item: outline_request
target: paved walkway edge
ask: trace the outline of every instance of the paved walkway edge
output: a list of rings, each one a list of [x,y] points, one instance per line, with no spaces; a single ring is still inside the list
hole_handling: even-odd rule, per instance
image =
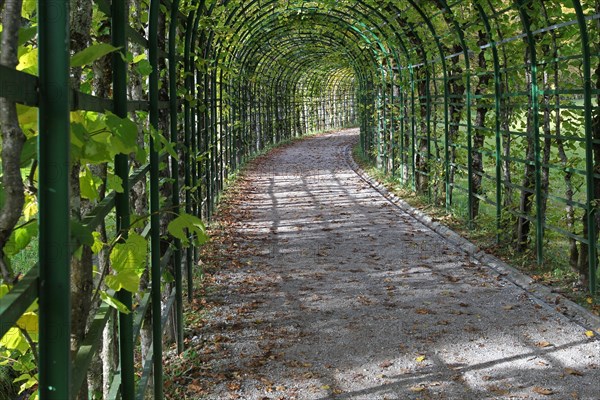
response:
[[[573,322],[600,335],[600,316],[596,316],[588,310],[570,300],[548,287],[537,282],[527,275],[492,255],[482,251],[479,247],[444,225],[434,220],[428,215],[413,207],[390,191],[382,184],[371,177],[356,163],[352,156],[353,144],[345,148],[344,153],[347,164],[365,181],[391,203],[404,211],[451,243],[460,248],[483,265],[489,267],[499,275],[526,291],[536,303],[545,308],[558,312]]]

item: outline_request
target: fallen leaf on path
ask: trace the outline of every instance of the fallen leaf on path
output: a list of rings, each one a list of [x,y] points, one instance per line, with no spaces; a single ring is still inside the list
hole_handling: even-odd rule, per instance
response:
[[[420,355],[422,356],[418,356],[415,360],[418,362],[424,362],[426,358],[426,356],[424,355]]]
[[[585,332],[585,334],[588,338],[592,338],[596,335],[595,334],[593,331],[589,330]]]
[[[575,369],[569,368],[565,368],[565,373],[569,375],[578,376],[583,376],[583,374],[582,372]]]
[[[381,368],[388,368],[393,365],[393,362],[389,360],[387,360],[383,362],[378,366]]]
[[[540,341],[535,344],[537,348],[538,347],[542,348],[551,347],[552,345],[552,344],[546,341]]]
[[[415,310],[415,312],[418,314],[424,315],[427,314],[433,314],[433,311],[425,308],[420,308]]]
[[[426,388],[422,386],[411,386],[409,390],[416,393],[424,391]]]
[[[509,390],[500,387],[496,385],[491,385],[486,388],[489,390],[489,391],[498,395],[505,395],[509,394]]]
[[[544,395],[551,395],[555,393],[552,389],[538,387],[537,386],[533,388],[533,391],[536,393]]]

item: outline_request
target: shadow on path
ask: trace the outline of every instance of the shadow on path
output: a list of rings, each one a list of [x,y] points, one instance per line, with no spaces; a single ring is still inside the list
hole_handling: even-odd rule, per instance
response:
[[[318,136],[276,150],[249,169],[235,228],[235,244],[247,252],[241,268],[227,267],[216,276],[224,288],[207,300],[221,303],[212,322],[202,328],[204,336],[219,333],[223,351],[214,357],[211,366],[228,377],[214,389],[213,399],[537,399],[600,399],[600,343],[585,336],[585,330],[561,315],[532,303],[528,294],[471,257],[393,205],[356,175],[347,162],[344,150],[358,139],[356,129]]]

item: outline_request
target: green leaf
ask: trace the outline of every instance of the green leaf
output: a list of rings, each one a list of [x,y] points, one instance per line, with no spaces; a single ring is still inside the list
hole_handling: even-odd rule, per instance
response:
[[[33,136],[28,138],[23,147],[20,158],[20,164],[21,168],[24,168],[30,164],[32,160],[37,157],[37,136]]]
[[[22,354],[26,352],[29,347],[25,339],[19,329],[15,327],[11,327],[0,340],[0,346],[10,350],[18,350]]]
[[[23,381],[29,380],[31,377],[31,375],[29,374],[23,374],[13,380],[13,383],[17,383]]]
[[[113,190],[118,193],[124,193],[123,182],[123,181],[120,177],[113,174],[108,174],[107,177],[107,189],[109,190]]]
[[[95,231],[91,233],[94,239],[94,243],[91,247],[91,249],[94,254],[98,254],[106,244],[102,242],[100,232]]]
[[[127,308],[128,307],[114,297],[110,295],[106,292],[101,290],[100,295],[101,299],[110,306],[114,308],[120,312],[121,313],[125,314],[129,314],[132,312]]]
[[[72,219],[70,222],[71,236],[74,239],[79,243],[83,245],[90,246],[94,246],[94,238],[91,230],[80,222]]]
[[[17,254],[28,246],[32,239],[38,235],[38,226],[36,222],[32,222],[25,225],[13,231],[9,239],[4,248],[5,254],[10,257]]]
[[[108,275],[105,279],[105,283],[111,290],[118,291],[122,289],[132,293],[137,293],[141,279],[141,273],[134,270],[129,269],[119,272],[114,275]]]
[[[144,52],[143,54],[140,54],[133,58],[132,63],[135,64],[136,64],[142,61],[143,60],[147,60],[147,56]]]
[[[110,256],[111,266],[115,271],[120,272],[127,270],[131,270],[142,273],[146,264],[147,260],[148,247],[147,242],[143,237],[136,233],[132,233],[125,242],[116,244],[111,252]]]
[[[22,329],[26,331],[34,342],[38,342],[39,332],[39,318],[37,314],[33,312],[26,312],[21,316],[17,322],[17,326]]]
[[[136,65],[136,71],[142,76],[148,76],[152,73],[153,69],[149,61],[144,59],[139,61]]]
[[[81,67],[90,64],[106,55],[114,52],[120,49],[105,43],[97,43],[79,52],[72,56],[70,63],[71,67]]]
[[[106,124],[112,133],[113,135],[109,138],[112,154],[123,154],[127,155],[136,152],[138,147],[137,145],[138,127],[130,118],[121,118],[109,112],[106,115]]]
[[[18,41],[18,46],[22,46],[27,42],[35,37],[37,33],[37,26],[31,26],[27,27],[24,27],[20,28],[18,36],[19,36]],[[22,7],[26,7],[25,3]]]
[[[201,245],[207,242],[209,240],[204,223],[198,218],[192,215],[183,213],[168,224],[168,232],[174,237],[180,240],[184,246],[189,246],[190,244]],[[190,239],[185,231],[189,231],[192,236],[192,243]]]
[[[98,189],[102,183],[102,179],[92,173],[88,166],[84,166],[86,167],[80,173],[80,179],[79,177],[81,196],[84,198],[94,201],[99,198],[99,194]]]

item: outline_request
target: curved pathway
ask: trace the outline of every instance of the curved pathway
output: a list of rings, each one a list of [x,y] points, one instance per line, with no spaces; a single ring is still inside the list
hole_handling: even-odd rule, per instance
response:
[[[313,137],[273,151],[250,166],[236,195],[233,249],[240,249],[240,263],[231,263],[213,278],[223,287],[207,299],[218,303],[211,321],[198,333],[218,342],[216,353],[206,367],[221,378],[207,398],[274,399],[600,399],[600,341],[585,335],[586,329],[546,306],[533,301],[530,295],[388,201],[355,173],[348,162],[348,147],[357,141],[356,129]]]

